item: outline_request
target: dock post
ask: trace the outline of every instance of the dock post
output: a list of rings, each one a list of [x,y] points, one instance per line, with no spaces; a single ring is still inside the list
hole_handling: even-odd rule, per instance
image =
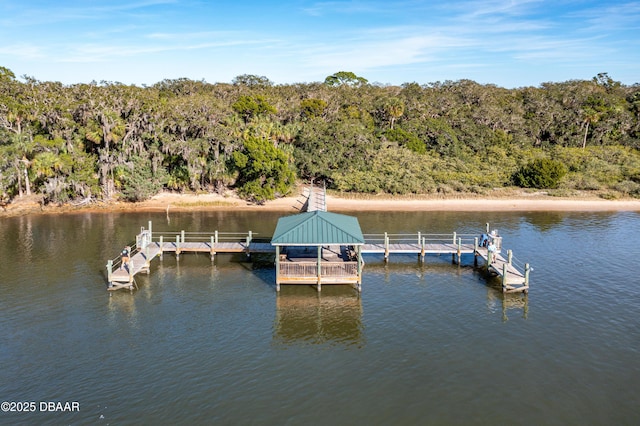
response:
[[[462,264],[461,263],[461,237],[458,238],[457,255],[458,265]]]
[[[181,242],[184,243],[185,241],[185,231],[183,230],[181,230]]]
[[[144,249],[145,261],[145,267],[147,275],[150,273],[150,266],[149,249],[149,245],[147,244]]]
[[[456,236],[457,236],[456,232],[453,232],[452,244],[456,245]],[[455,257],[455,253],[452,253],[452,260],[451,258],[452,263],[454,263],[456,262]]]
[[[164,245],[163,240],[163,235],[160,235],[159,240],[159,246],[160,252],[159,250],[160,260],[163,260]]]
[[[210,239],[210,255],[212,263],[214,261],[215,251],[215,245],[214,236],[211,236]]]
[[[109,285],[110,286],[111,286],[112,278],[113,260],[108,260],[106,267],[107,267],[107,277]]]
[[[478,237],[475,237],[474,240],[474,266],[477,267],[478,261],[477,263],[478,251]]]
[[[385,232],[384,237],[384,246],[385,252],[384,254],[385,262],[388,262],[389,256],[389,238],[387,232]]]
[[[180,235],[176,235],[176,260],[179,260],[180,252]]]
[[[502,285],[502,289],[503,293],[506,293],[507,289],[507,263],[503,263],[503,268]]]
[[[509,249],[507,252],[508,256],[508,264],[511,265],[512,265],[512,263],[513,255],[512,250]]]
[[[486,234],[490,234],[490,225],[487,221],[486,226]]]
[[[150,236],[151,239],[152,237],[152,221],[148,221],[148,229]],[[151,241],[152,240],[148,241],[151,242]]]
[[[214,242],[217,244],[219,242],[219,238],[218,231],[217,229],[214,233],[214,238],[215,236]]]
[[[361,247],[359,244],[357,247],[356,245],[357,257],[357,277],[358,275],[357,284],[357,288],[360,293],[362,290],[362,260]]]
[[[425,237],[422,237],[421,246],[421,255],[420,253],[421,258],[421,262],[424,263],[425,257]]]
[[[321,267],[322,255],[322,246],[318,246],[317,251],[317,266],[316,264],[317,272],[317,291],[321,293],[321,287],[322,271]]]
[[[530,265],[531,264],[527,263],[525,265],[525,284],[528,288],[529,284],[530,266]]]
[[[246,238],[246,251],[247,257],[250,257],[251,253],[250,250],[250,246],[252,239],[252,231],[248,231],[248,234]]]
[[[276,244],[275,249],[276,249],[275,256],[275,267],[276,287],[276,291],[279,292],[280,290],[279,280],[280,274],[280,246]]]

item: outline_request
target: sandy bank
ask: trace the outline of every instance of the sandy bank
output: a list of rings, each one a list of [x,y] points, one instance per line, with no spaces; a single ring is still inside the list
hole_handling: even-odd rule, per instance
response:
[[[635,211],[640,212],[640,200],[635,199],[625,200],[605,200],[597,197],[571,198],[561,198],[544,195],[527,195],[521,196],[473,198],[430,198],[410,199],[398,197],[378,197],[374,196],[350,198],[344,198],[337,196],[327,196],[327,206],[330,211],[341,212],[376,211]],[[163,211],[173,212],[199,210],[244,211],[278,211],[296,213],[302,205],[302,197],[287,197],[267,202],[262,205],[249,203],[232,195],[224,196],[213,194],[184,194],[162,193],[146,201],[138,203],[115,202],[111,203],[97,203],[81,206],[66,205],[62,206],[41,206],[35,198],[19,200],[5,207],[0,216],[12,216],[26,214],[78,212]]]

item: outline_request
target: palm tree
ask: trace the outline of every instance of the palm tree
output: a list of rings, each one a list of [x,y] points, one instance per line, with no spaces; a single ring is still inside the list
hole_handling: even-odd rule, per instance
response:
[[[389,116],[390,120],[390,129],[393,130],[395,121],[403,115],[405,106],[403,102],[399,98],[393,97],[386,102],[385,107],[385,113]]]

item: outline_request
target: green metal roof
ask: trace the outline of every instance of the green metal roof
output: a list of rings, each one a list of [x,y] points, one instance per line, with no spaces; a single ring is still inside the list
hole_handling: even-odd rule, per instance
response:
[[[323,245],[327,244],[356,245],[364,244],[364,238],[357,218],[350,216],[318,210],[285,217],[279,218],[271,243],[273,245]]]

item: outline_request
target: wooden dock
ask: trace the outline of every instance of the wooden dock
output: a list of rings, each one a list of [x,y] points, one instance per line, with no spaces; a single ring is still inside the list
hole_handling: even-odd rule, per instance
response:
[[[503,293],[520,292],[528,293],[530,267],[528,263],[519,268],[515,265],[512,251],[508,249],[506,258],[501,255],[502,237],[497,236],[493,238],[498,247],[498,252],[492,255],[486,247],[480,247],[477,234],[423,234],[419,232],[415,234],[365,234],[366,243],[362,246],[361,253],[366,254],[383,254],[386,262],[392,254],[417,254],[423,262],[426,255],[432,254],[439,255],[451,255],[453,261],[460,264],[462,254],[471,254],[475,256],[474,262],[477,266],[477,258],[483,259],[487,268],[488,272],[499,277],[502,282],[502,289]],[[487,234],[489,234],[487,223]]]
[[[108,290],[129,289],[136,289],[135,276],[141,273],[150,273],[151,261],[157,257],[162,257],[164,253],[171,253],[178,258],[184,253],[209,253],[213,261],[216,254],[231,253],[255,253],[276,254],[276,247],[271,244],[271,238],[258,238],[250,231],[245,233],[201,232],[197,233],[179,232],[153,233],[151,221],[148,228],[142,230],[136,237],[135,243],[131,243],[132,251],[128,267],[122,267],[120,257],[107,261],[107,272]],[[392,254],[416,254],[423,263],[426,255],[451,255],[453,262],[460,264],[462,255],[473,255],[475,266],[481,258],[488,273],[496,276],[501,280],[503,293],[522,292],[527,293],[529,289],[529,278],[530,268],[528,264],[523,265],[516,261],[511,250],[506,250],[506,258],[502,254],[502,238],[497,236],[493,238],[498,244],[498,252],[494,254],[489,252],[487,248],[478,246],[478,237],[470,234],[426,234],[420,232],[413,234],[365,234],[365,244],[361,246],[361,254],[382,255],[387,262]],[[351,277],[357,269],[357,263],[347,256],[342,256],[339,266],[335,258],[321,260],[323,283],[351,283]],[[297,265],[295,261],[281,263],[281,268],[291,268],[291,274],[309,276],[310,283],[317,279],[317,262],[303,259]]]
[[[224,253],[245,253],[249,255],[253,253],[275,253],[275,248],[268,242],[255,241],[253,232],[241,233],[223,233],[216,231],[212,233],[187,233],[183,231],[176,233],[163,233],[154,235],[151,229],[151,222],[149,222],[149,229],[142,229],[140,234],[136,235],[136,242],[131,244],[132,250],[128,266],[123,266],[120,257],[109,260],[107,264],[108,284],[108,290],[112,291],[124,288],[132,290],[136,287],[135,276],[140,273],[150,273],[151,261],[157,257],[162,258],[164,253],[173,253],[177,258],[184,253],[209,253],[213,261],[215,254]]]

